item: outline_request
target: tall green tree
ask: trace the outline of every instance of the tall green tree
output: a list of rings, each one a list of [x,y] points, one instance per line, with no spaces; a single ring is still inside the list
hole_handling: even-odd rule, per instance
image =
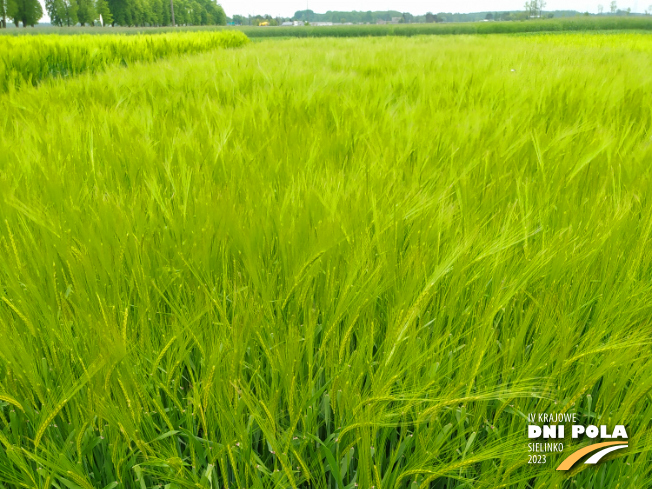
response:
[[[109,8],[107,0],[97,0],[95,9],[97,13],[98,17],[101,21],[102,26],[113,23],[113,17],[112,13]]]
[[[0,28],[6,28],[7,8],[7,0],[0,0]]]
[[[73,0],[46,0],[46,9],[53,25],[60,26],[72,26],[76,25],[78,21],[77,14],[77,3]]]
[[[144,0],[132,0],[133,12],[133,20],[135,26],[145,26],[148,22],[148,18],[149,14],[148,10],[150,5]]]
[[[102,25],[137,26],[166,26],[171,24],[171,9],[170,0],[44,0],[53,25],[62,26],[69,26],[78,23],[85,25],[93,25],[101,19]],[[220,4],[213,0],[173,0],[176,16],[176,20],[179,25],[226,25],[227,19],[226,14]],[[0,2],[25,2],[29,1],[38,2],[38,0],[0,0]]]
[[[212,25],[226,25],[227,21],[227,17],[225,12],[223,8],[220,4],[213,1],[208,0],[207,2],[210,6],[210,8],[206,7],[211,16],[211,22],[208,22]]]
[[[90,25],[94,25],[94,21],[99,17],[95,8],[95,4],[93,0],[76,0],[77,4],[77,10],[78,22],[83,26],[87,24]]]
[[[195,25],[226,25],[226,15],[221,5],[212,0],[193,0],[190,4],[192,19],[190,22]],[[278,23],[270,16],[266,14],[265,18],[272,26]]]
[[[174,0],[174,9],[175,19],[176,25],[187,25],[186,12],[186,0]]]
[[[113,17],[113,25],[118,25],[125,26],[130,25],[127,21],[128,14],[127,16],[128,5],[127,0],[107,0],[108,5]]]
[[[163,25],[162,20],[162,6],[160,0],[149,0],[150,6],[150,18],[149,23],[154,26],[159,26]]]
[[[14,23],[17,28],[21,22],[23,27],[30,26],[34,26],[40,19],[43,15],[43,10],[38,0],[9,0],[7,3],[7,15]]]
[[[159,0],[161,15],[161,26],[167,26],[171,24],[171,15],[170,0]]]

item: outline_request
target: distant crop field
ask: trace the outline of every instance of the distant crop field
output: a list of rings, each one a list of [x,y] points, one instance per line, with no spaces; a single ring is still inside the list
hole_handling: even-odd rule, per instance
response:
[[[40,26],[36,28],[12,28],[0,31],[0,35],[15,36],[53,34],[69,35],[86,34],[100,35],[113,34],[123,34],[130,35],[144,33],[222,31],[241,31],[251,38],[302,37],[364,37],[437,35],[482,34],[507,34],[553,32],[620,31],[652,31],[652,16],[636,16],[570,17],[547,19],[533,19],[525,21],[501,21],[446,23],[438,23],[341,25],[327,26],[241,26],[233,27],[211,26],[143,27],[70,27]]]
[[[132,55],[143,63],[119,64],[123,43],[115,38],[20,38],[32,57],[39,84],[21,83],[0,96],[0,488],[219,488],[258,489],[651,488],[652,246],[652,36],[622,33],[515,36],[477,35],[271,40],[230,49],[174,51],[175,57]],[[565,438],[562,450],[533,459],[528,434],[531,412],[574,416],[578,425],[626,426],[628,446],[594,465],[580,463],[568,471],[554,470],[575,450],[598,440]],[[72,60],[69,77],[37,75],[53,59],[66,59],[67,52],[79,52],[79,61],[106,55],[99,71]],[[79,39],[92,45],[88,52],[68,49]],[[5,66],[16,51],[0,48]],[[27,67],[18,76],[31,81]]]

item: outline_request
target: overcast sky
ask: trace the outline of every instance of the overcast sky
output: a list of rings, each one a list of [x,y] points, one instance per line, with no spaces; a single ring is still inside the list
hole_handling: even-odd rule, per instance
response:
[[[522,10],[525,0],[439,0],[435,1],[413,0],[218,0],[224,8],[227,15],[269,14],[275,16],[291,17],[297,10],[303,10],[307,7],[318,13],[323,13],[329,10],[350,11],[354,10],[369,11],[395,10],[420,15],[430,11],[434,13],[441,12],[463,13],[483,11],[495,11]],[[609,10],[610,0],[547,0],[546,10],[571,10],[586,11],[597,13],[598,5],[602,3],[605,12]],[[624,10],[629,7],[634,12],[644,12],[648,5],[652,4],[652,0],[617,0],[618,7]],[[47,15],[43,7],[45,15],[40,22],[49,22]],[[43,5],[45,0],[40,0]]]

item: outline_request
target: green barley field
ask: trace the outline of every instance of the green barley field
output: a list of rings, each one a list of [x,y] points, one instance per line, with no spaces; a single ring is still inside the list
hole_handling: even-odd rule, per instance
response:
[[[652,432],[652,36],[643,33],[583,34],[436,36],[272,40],[182,48],[188,34],[168,34],[169,47],[140,58],[113,37],[92,40],[99,62],[81,66],[89,57],[75,38],[0,38],[1,61],[9,67],[12,42],[45,44],[30,51],[34,73],[17,64],[0,96],[0,488],[77,489],[252,489],[651,488]],[[629,445],[593,465],[579,463],[567,472],[554,470],[566,456],[596,440],[566,436],[562,453],[548,453],[546,463],[530,463],[527,415],[531,413],[575,414],[578,425],[626,426]],[[67,59],[66,71],[49,69]]]

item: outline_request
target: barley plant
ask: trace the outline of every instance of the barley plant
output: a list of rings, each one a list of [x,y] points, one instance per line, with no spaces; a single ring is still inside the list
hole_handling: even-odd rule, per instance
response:
[[[71,76],[86,72],[99,72],[108,66],[120,64],[126,66],[135,62],[152,61],[168,56],[208,51],[219,48],[238,47],[248,43],[248,37],[238,30],[217,32],[177,33],[173,34],[159,33],[152,35],[109,35],[100,37],[87,35],[71,36],[50,35],[46,36],[0,36],[0,93],[27,85],[36,85],[46,78]]]
[[[245,489],[651,488],[652,360],[652,98],[652,39],[642,34],[571,34],[562,36],[444,36],[275,40],[166,59],[144,55],[152,63],[86,69],[87,49],[119,61],[115,40],[20,38],[34,60],[39,86],[23,84],[0,97],[0,488],[216,488]],[[572,443],[540,465],[528,464],[526,415],[533,412],[574,413],[582,424],[626,425],[630,448],[613,453],[597,466],[579,464],[567,473],[554,470],[564,457],[589,440]],[[39,58],[45,46],[76,53],[65,78],[40,75],[56,65]]]

